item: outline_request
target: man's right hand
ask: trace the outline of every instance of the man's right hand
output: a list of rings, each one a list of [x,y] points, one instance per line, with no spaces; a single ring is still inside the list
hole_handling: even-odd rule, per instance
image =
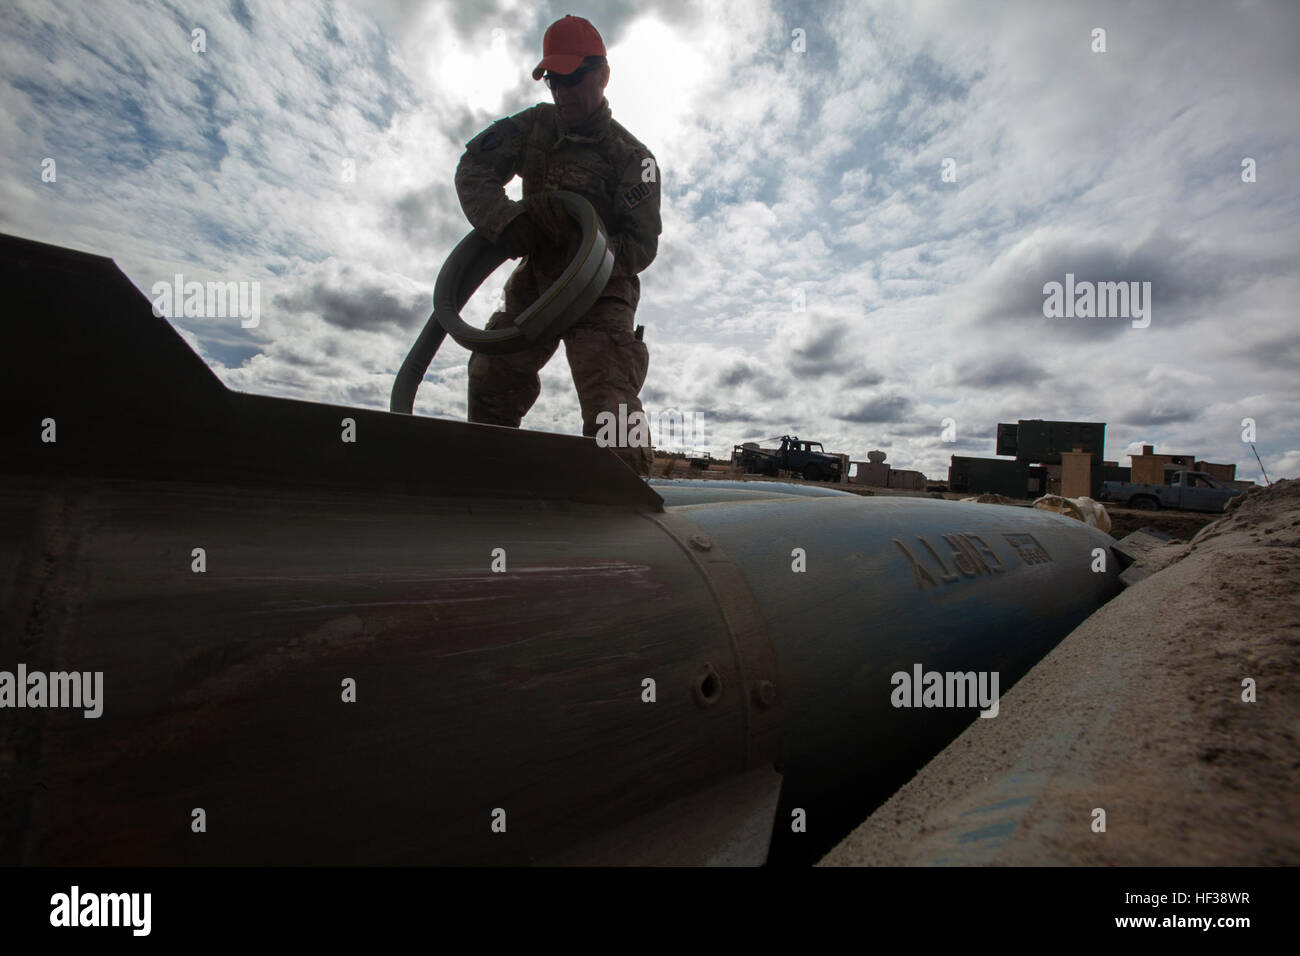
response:
[[[536,227],[527,213],[522,213],[511,220],[501,236],[500,245],[504,250],[509,258],[518,258],[528,255],[536,245],[538,234]]]

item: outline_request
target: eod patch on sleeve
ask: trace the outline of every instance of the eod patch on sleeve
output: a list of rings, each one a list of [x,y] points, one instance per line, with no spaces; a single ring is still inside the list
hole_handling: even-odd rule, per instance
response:
[[[623,195],[623,200],[627,208],[633,208],[650,195],[653,190],[653,184],[642,182],[627,190]]]

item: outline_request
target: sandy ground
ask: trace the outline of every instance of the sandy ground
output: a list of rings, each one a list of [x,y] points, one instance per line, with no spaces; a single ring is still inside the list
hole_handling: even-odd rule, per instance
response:
[[[1170,545],[1153,552],[1152,561],[1169,565],[1126,591],[1089,618],[1002,699],[999,717],[975,723],[821,861],[823,865],[978,864],[1043,865],[1297,865],[1300,859],[1300,480],[1251,491],[1189,544]],[[1255,681],[1255,703],[1242,701],[1244,679]],[[1096,832],[1097,809],[1105,810],[1105,832]]]

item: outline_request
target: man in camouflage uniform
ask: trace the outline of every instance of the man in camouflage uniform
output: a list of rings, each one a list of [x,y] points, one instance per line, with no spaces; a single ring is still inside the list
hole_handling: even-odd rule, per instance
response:
[[[594,438],[603,423],[597,420],[601,412],[611,412],[616,427],[625,420],[628,446],[613,448],[637,474],[648,475],[653,453],[648,445],[634,446],[634,412],[643,412],[638,395],[648,371],[648,351],[633,326],[641,288],[637,275],[655,259],[660,228],[658,167],[650,151],[613,119],[604,91],[610,77],[602,39],[588,21],[568,15],[550,26],[544,38],[544,57],[532,74],[550,85],[555,105],[542,103],[493,124],[468,143],[454,178],[463,211],[476,230],[513,257],[524,257],[505,284],[505,308],[491,316],[487,329],[507,326],[562,274],[567,265],[564,235],[577,227],[545,193],[563,189],[579,194],[592,203],[604,225],[615,257],[612,274],[600,298],[563,337],[583,416],[583,434]],[[517,428],[540,394],[539,372],[559,347],[556,339],[506,356],[474,354],[469,362],[469,421]],[[522,202],[506,199],[504,187],[516,174],[522,177]]]

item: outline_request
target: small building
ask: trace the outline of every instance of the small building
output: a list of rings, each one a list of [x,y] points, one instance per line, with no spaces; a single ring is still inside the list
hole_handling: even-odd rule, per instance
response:
[[[889,476],[891,469],[889,465],[883,462],[861,461],[856,461],[851,463],[856,469],[851,479],[852,483],[868,485],[879,487],[889,487]]]
[[[951,456],[948,477],[949,491],[970,494],[994,493],[1015,498],[1037,497],[1046,491],[1049,467],[1054,467],[1059,471],[1060,466],[1035,466],[1027,462],[1007,459]]]
[[[918,471],[893,469],[885,460],[887,456],[884,451],[874,450],[868,453],[868,461],[855,461],[850,464],[856,467],[851,481],[855,484],[863,484],[877,487],[925,491],[926,479],[923,473]]]
[[[1132,463],[1131,473],[1133,482],[1151,484],[1165,484],[1169,473],[1181,470],[1195,470],[1195,456],[1179,454],[1155,454],[1153,445],[1143,445],[1141,455],[1130,455]]]
[[[1236,482],[1236,464],[1223,464],[1198,461],[1194,465],[1194,470],[1205,472],[1226,483]]]
[[[888,487],[892,488],[912,490],[924,490],[926,482],[923,472],[908,470],[897,470],[890,468],[888,476]]]

